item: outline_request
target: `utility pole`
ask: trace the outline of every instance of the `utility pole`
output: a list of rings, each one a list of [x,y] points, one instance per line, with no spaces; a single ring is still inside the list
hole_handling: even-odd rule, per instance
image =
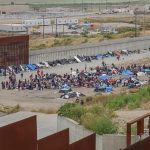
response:
[[[63,37],[64,35],[64,29],[65,31],[64,27],[64,23],[63,26]]]
[[[137,8],[136,8],[134,13],[135,17],[135,37],[137,37]]]
[[[57,25],[58,25],[57,22],[57,17],[56,20],[56,32],[55,36],[57,37],[58,36]]]
[[[45,37],[45,15],[42,15],[43,22],[42,27],[43,25],[43,40]]]
[[[83,0],[82,1],[82,5],[81,3],[82,7],[82,13],[83,11]]]
[[[106,11],[108,7],[108,5],[107,0],[106,1]]]
[[[100,11],[101,7],[100,9],[101,4],[100,3],[101,3],[100,0],[99,0],[99,13]]]
[[[91,1],[91,13],[93,10],[93,5],[92,0]]]
[[[144,2],[144,22],[143,26],[144,30],[144,36],[145,34],[146,22],[146,7],[145,9],[146,6]]]

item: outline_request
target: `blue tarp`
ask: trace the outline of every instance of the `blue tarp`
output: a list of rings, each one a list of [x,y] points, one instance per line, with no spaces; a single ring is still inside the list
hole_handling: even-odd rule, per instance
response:
[[[102,57],[102,55],[101,54],[97,54],[96,57],[97,59],[101,59]]]
[[[144,72],[150,72],[150,69],[144,69]]]
[[[122,73],[122,75],[126,76],[133,75],[133,74],[134,73],[129,70],[123,70]]]
[[[106,75],[105,74],[98,77],[100,78],[98,79],[102,80],[106,80],[112,78],[112,76]]]
[[[30,64],[29,64],[27,66],[30,70],[34,70],[38,68],[34,65]]]
[[[66,84],[65,85],[64,84],[60,90],[61,92],[66,93],[70,91],[71,91],[71,87]]]
[[[61,89],[61,90],[66,91],[70,90],[72,88],[66,84],[64,84]]]
[[[113,90],[113,88],[111,87],[106,87],[105,93],[106,92],[112,92]]]
[[[95,89],[97,90],[95,91],[107,92],[105,93],[110,92],[114,91],[113,90],[113,88],[109,86],[105,85],[102,86],[98,85],[97,85]]]

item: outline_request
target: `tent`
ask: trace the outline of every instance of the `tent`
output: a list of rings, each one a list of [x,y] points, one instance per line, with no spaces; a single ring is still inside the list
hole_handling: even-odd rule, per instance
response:
[[[105,93],[106,92],[112,92],[113,90],[113,88],[111,87],[106,87]]]
[[[70,91],[72,91],[71,87],[66,84],[64,84],[60,90],[59,92],[62,93],[66,93]]]
[[[137,75],[140,76],[146,76],[146,73],[142,72],[138,72]]]
[[[97,54],[96,57],[97,59],[101,59],[102,57],[102,55],[101,54]]]
[[[126,76],[133,75],[133,74],[134,73],[129,70],[123,70],[122,73],[122,75]]]
[[[113,88],[109,86],[105,85],[99,86],[101,85],[98,85],[96,86],[94,91],[98,92],[98,91],[107,93],[108,92],[112,92],[113,90]]]
[[[29,64],[27,66],[30,70],[34,70],[38,68],[34,65],[30,64]]]
[[[102,75],[98,77],[100,80],[106,80],[111,78],[113,77],[105,74]]]
[[[144,69],[144,72],[150,73],[150,69]]]

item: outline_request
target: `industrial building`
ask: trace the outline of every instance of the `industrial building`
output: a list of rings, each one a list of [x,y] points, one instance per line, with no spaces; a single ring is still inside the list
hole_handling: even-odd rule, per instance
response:
[[[21,24],[0,24],[0,31],[9,32],[26,32],[27,31],[26,27]]]
[[[29,36],[27,35],[23,36],[19,36],[5,37],[0,37],[0,66],[7,66],[17,64],[28,64],[29,58]]]
[[[74,18],[58,18],[57,21],[58,26],[59,25],[72,24],[78,24],[79,22],[79,20]]]
[[[51,25],[51,22],[54,21],[54,24],[60,25],[73,24],[78,24],[79,22],[79,20],[74,18],[58,18],[51,20],[52,19],[48,19],[42,18],[44,19],[38,19],[24,20],[22,22],[23,26],[31,27],[36,26],[40,26],[44,25],[47,26]]]
[[[29,20],[23,20],[22,22],[23,26],[31,27],[34,26],[42,26],[44,24],[46,26],[50,25],[51,23],[50,19],[33,19]]]

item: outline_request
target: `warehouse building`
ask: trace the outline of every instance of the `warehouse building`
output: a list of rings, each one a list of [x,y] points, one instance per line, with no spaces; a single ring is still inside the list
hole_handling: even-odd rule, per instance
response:
[[[0,24],[0,31],[4,32],[2,31],[7,32],[27,32],[27,29],[25,28],[26,27],[21,24]]]
[[[6,66],[21,64],[28,64],[29,60],[29,36],[27,35],[23,36],[19,36],[5,37],[0,37],[0,66]]]

